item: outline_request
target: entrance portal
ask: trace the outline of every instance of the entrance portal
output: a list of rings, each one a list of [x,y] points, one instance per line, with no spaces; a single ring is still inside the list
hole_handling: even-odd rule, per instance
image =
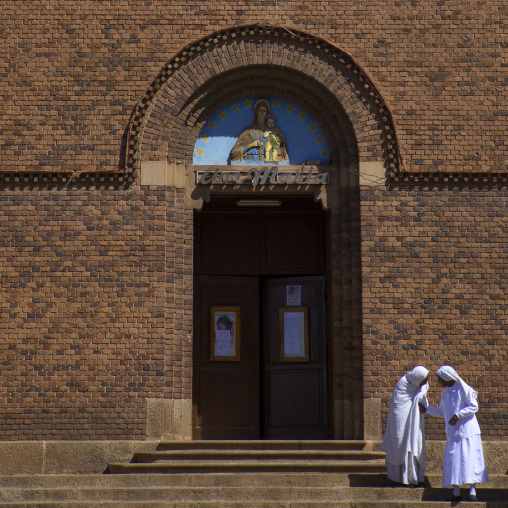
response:
[[[290,197],[278,198],[276,207],[255,206],[263,203],[262,199],[250,207],[239,206],[240,198],[217,198],[195,215],[194,346],[194,439],[326,439],[328,434],[326,284],[328,216],[310,199]]]

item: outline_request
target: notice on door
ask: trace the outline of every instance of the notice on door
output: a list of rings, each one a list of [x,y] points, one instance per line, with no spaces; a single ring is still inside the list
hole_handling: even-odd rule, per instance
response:
[[[294,357],[303,356],[304,350],[303,329],[304,321],[302,312],[286,312],[284,315],[284,357]]]
[[[280,309],[279,314],[280,340],[280,360],[283,362],[294,362],[309,361],[308,332],[308,307],[286,307]]]
[[[301,306],[301,285],[286,285],[286,306]]]
[[[235,352],[232,352],[231,334],[230,330],[216,330],[215,333],[215,353],[214,353],[216,357],[226,357],[233,356]]]
[[[240,361],[240,306],[212,306],[210,316],[210,361]]]

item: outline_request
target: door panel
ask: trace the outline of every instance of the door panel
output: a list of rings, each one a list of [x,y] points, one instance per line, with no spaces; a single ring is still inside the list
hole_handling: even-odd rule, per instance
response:
[[[324,395],[322,383],[323,382],[321,369],[310,370],[290,370],[286,369],[282,371],[271,370],[268,374],[268,384],[269,402],[268,415],[270,428],[291,428],[298,431],[307,427],[320,427],[322,423],[321,418],[323,413]]]
[[[199,304],[194,319],[195,340],[194,357],[194,426],[193,435],[195,439],[258,439],[260,435],[259,414],[259,293],[257,277],[197,276],[195,280],[195,301]],[[240,307],[240,356],[239,361],[211,361],[210,356],[210,343],[211,325],[210,310],[212,306]]]
[[[196,214],[196,223],[198,243],[196,251],[196,273],[235,274],[257,274],[259,270],[258,221],[256,214],[249,212],[235,212],[229,211],[224,213],[209,212]]]
[[[240,275],[275,275],[300,274],[305,275],[326,273],[326,214],[320,211],[292,210],[259,210],[253,211],[233,209],[222,211],[205,211],[195,214],[196,241],[195,256],[195,274]]]
[[[261,260],[262,267],[266,273],[301,273],[305,274],[314,273],[320,269],[320,273],[324,273],[325,258],[324,223],[325,217],[323,213],[317,212],[273,212],[264,216],[265,221],[263,225],[265,245],[264,255]]]
[[[253,372],[216,369],[208,371],[202,368],[199,378],[199,399],[204,402],[200,405],[201,417],[201,422],[206,422],[206,426],[210,428],[224,426],[242,428],[250,428],[252,421],[252,410],[251,405],[252,397],[244,396],[259,388],[252,385]]]
[[[263,407],[264,413],[262,435],[265,439],[327,439],[327,397],[325,284],[325,276],[307,277],[278,278],[265,280],[263,308],[264,327],[263,339],[265,346],[263,361],[263,372],[264,388]],[[308,325],[309,361],[285,362],[281,357],[279,321],[279,308],[288,307],[286,295],[287,284],[300,286],[301,299],[298,306],[308,308]]]

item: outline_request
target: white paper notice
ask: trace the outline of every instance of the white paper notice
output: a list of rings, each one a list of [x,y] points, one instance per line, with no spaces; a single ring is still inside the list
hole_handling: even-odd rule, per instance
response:
[[[286,306],[301,306],[301,285],[286,285]]]
[[[284,312],[284,358],[301,357],[305,356],[304,349],[304,312]]]
[[[231,334],[230,330],[215,330],[215,356],[219,357],[222,356],[228,356],[226,357],[232,356],[231,349]]]

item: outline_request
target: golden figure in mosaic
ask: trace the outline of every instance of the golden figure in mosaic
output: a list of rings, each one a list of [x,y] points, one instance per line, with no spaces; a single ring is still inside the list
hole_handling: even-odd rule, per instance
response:
[[[275,126],[276,118],[273,114],[269,114],[270,106],[268,101],[261,99],[254,104],[254,123],[248,127],[241,133],[232,150],[230,156],[230,162],[272,163],[276,164],[280,162],[289,162],[286,140],[280,130]]]
[[[276,118],[272,113],[266,116],[265,124],[266,122],[267,129],[264,134],[266,141],[264,149],[265,149],[265,161],[269,162],[284,161],[288,161],[287,152],[287,145],[284,137],[280,130],[275,126]]]

